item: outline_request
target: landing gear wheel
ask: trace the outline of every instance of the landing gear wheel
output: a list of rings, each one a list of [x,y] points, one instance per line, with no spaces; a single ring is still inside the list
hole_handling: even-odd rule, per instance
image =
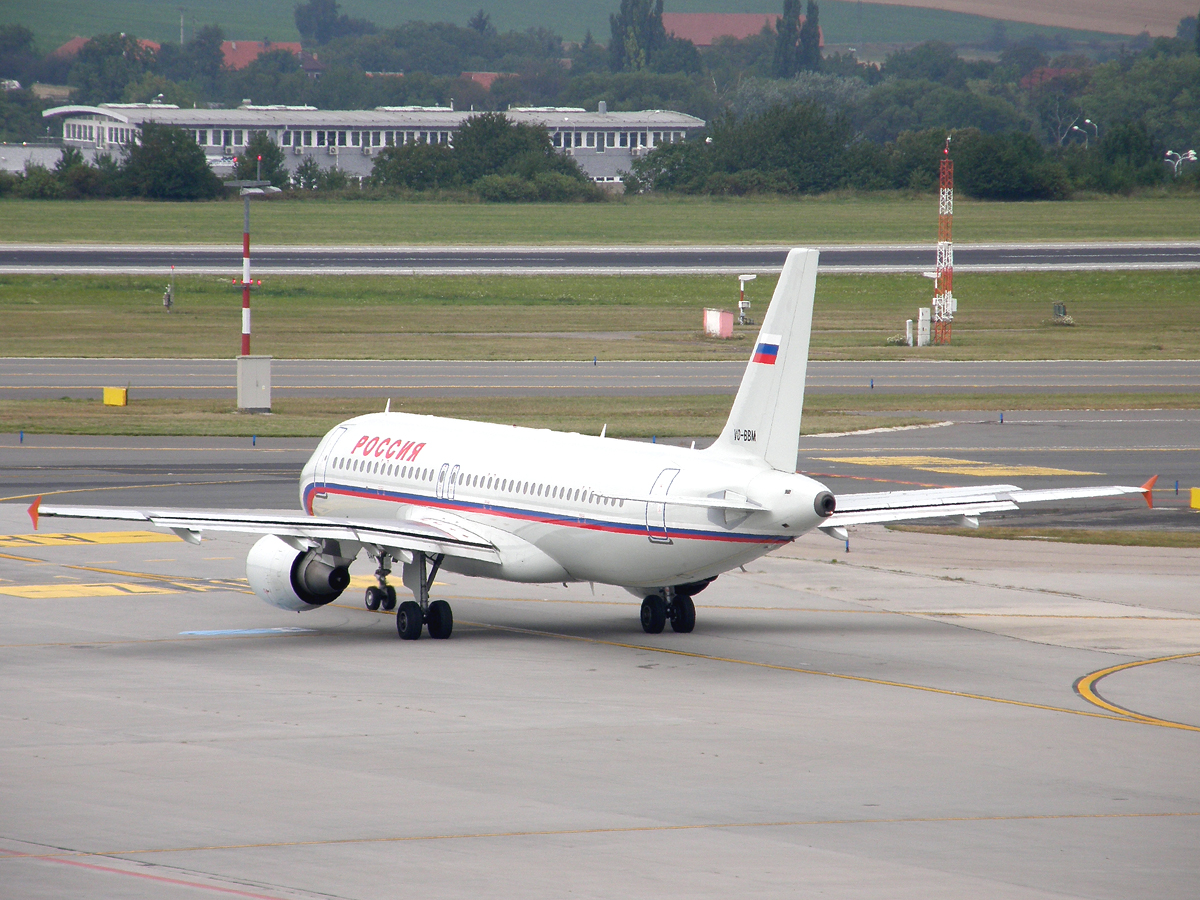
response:
[[[426,615],[426,624],[430,638],[438,639],[446,639],[450,637],[453,626],[453,617],[450,605],[445,600],[435,600],[429,604]]]
[[[367,609],[373,611],[379,610],[384,598],[384,593],[375,587],[368,587],[365,592],[364,602]]]
[[[396,617],[397,629],[400,638],[406,640],[417,640],[421,635],[423,623],[423,616],[420,605],[414,601],[406,601],[400,604]]]
[[[383,610],[390,611],[396,608],[397,598],[396,590],[393,586],[388,585],[385,590],[385,594],[381,606]]]
[[[690,633],[694,630],[696,613],[693,600],[689,596],[676,594],[673,600],[670,619],[672,628],[676,633]]]
[[[645,598],[642,603],[640,616],[643,629],[647,634],[660,634],[664,629],[666,618],[666,604],[664,599],[656,594]]]

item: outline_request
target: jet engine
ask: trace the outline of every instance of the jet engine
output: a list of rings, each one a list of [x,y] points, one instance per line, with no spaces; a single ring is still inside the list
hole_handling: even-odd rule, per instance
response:
[[[310,610],[329,603],[338,598],[349,584],[348,560],[322,555],[315,550],[299,551],[274,535],[267,535],[256,543],[247,555],[247,574],[250,586],[256,595],[268,603],[285,610],[298,611]]]

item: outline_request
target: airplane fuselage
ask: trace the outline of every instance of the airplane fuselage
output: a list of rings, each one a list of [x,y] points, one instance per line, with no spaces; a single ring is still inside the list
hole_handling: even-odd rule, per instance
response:
[[[300,487],[302,507],[312,515],[410,519],[449,528],[468,522],[471,531],[498,546],[501,563],[447,558],[444,567],[466,574],[523,582],[593,581],[641,589],[702,580],[746,563],[795,538],[821,522],[813,501],[826,488],[806,476],[779,472],[755,458],[576,434],[396,413],[378,413],[347,420],[327,434],[303,470]],[[763,507],[754,512],[676,505],[669,498],[721,498],[730,495]]]

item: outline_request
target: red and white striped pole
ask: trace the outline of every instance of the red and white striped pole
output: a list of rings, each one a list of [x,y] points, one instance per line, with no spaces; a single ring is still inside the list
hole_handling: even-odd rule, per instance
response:
[[[250,300],[251,285],[250,274],[250,197],[247,193],[244,197],[243,265],[242,290],[242,320],[241,353],[244,357],[250,355],[250,345],[251,323]]]
[[[939,169],[940,178],[939,201],[939,229],[936,262],[935,294],[932,302],[934,331],[933,340],[934,344],[950,344],[954,311],[954,300],[952,290],[953,260],[952,227],[953,201],[953,162],[949,157],[950,139],[948,135]]]

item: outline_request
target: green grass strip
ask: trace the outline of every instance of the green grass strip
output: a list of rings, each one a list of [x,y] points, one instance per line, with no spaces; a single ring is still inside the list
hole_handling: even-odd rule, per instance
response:
[[[818,197],[768,198],[634,197],[597,204],[498,204],[401,200],[353,200],[286,197],[255,205],[251,229],[256,244],[349,245],[422,244],[812,244],[929,241],[931,250],[937,234],[937,195],[832,194]],[[0,201],[0,241],[119,243],[240,243],[243,204],[237,198],[203,203],[171,203],[131,200],[36,201],[9,199]],[[1065,202],[988,202],[959,198],[955,204],[955,240],[984,241],[1173,239],[1200,233],[1200,206],[1192,196],[1095,197]]]
[[[648,360],[747,359],[757,325],[738,329],[732,342],[705,338],[701,332],[703,307],[735,308],[737,281],[727,276],[638,276],[603,278],[579,276],[332,277],[267,275],[252,295],[254,351],[279,358]],[[1195,359],[1200,349],[1200,271],[963,274],[955,281],[960,303],[951,345],[917,348],[886,345],[930,298],[930,282],[919,275],[829,275],[818,279],[811,348],[812,359],[896,360],[1091,359]],[[0,319],[3,323],[7,356],[232,358],[240,348],[241,296],[228,277],[179,277],[174,311],[165,313],[161,301],[168,274],[160,276],[0,276]],[[758,279],[747,290],[757,319],[769,303],[775,279]],[[1077,325],[1065,328],[1051,323],[1053,302],[1064,302]]]
[[[127,407],[106,407],[98,400],[34,400],[0,401],[0,432],[37,434],[319,437],[339,422],[354,416],[383,410],[385,399],[297,398],[274,399],[271,415],[239,413],[231,396],[230,400],[132,399]],[[639,438],[691,438],[716,436],[724,425],[733,396],[684,396],[680,397],[647,397],[391,398],[393,411],[442,416],[597,435],[606,424],[608,436]],[[865,415],[816,412],[805,417],[803,430],[806,434],[925,423],[930,420],[919,416]]]

